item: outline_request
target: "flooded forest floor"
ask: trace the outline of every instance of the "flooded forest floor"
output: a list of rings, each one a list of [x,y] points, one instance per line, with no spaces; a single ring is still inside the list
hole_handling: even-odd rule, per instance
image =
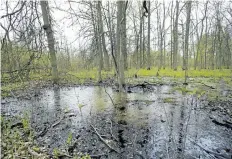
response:
[[[23,90],[10,91],[10,96],[1,98],[1,114],[2,132],[1,145],[2,149],[1,158],[103,158],[144,159],[156,158],[171,159],[182,158],[186,159],[207,158],[232,159],[232,82],[230,78],[226,79],[202,78],[190,78],[187,86],[182,84],[184,79],[163,78],[135,78],[126,80],[128,84],[125,87],[125,92],[120,93],[115,85],[113,80],[109,79],[97,84],[93,82],[89,81],[82,84],[68,84],[52,85],[48,83],[38,82],[31,82],[29,87]]]

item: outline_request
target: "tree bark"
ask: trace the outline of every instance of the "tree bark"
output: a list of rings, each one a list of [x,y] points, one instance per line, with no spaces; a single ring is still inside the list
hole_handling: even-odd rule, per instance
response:
[[[124,76],[124,57],[125,51],[122,45],[126,45],[123,43],[127,40],[125,40],[126,36],[125,35],[126,31],[125,24],[123,27],[123,24],[126,19],[125,20],[126,14],[126,3],[128,2],[121,1],[117,1],[117,42],[118,60],[119,73],[118,75],[119,91],[121,92],[123,91],[123,87],[125,83]]]
[[[185,61],[184,59],[185,65],[185,83],[187,83],[187,78],[188,62],[188,50],[189,34],[190,23],[191,7],[191,3],[193,2],[189,1],[187,3],[187,17],[186,24],[185,39],[185,52],[184,50],[185,57]]]
[[[151,66],[151,62],[150,59],[151,61],[150,50],[150,29],[151,31],[150,26],[151,28],[150,24],[151,12],[150,14],[151,9],[150,8],[151,2],[150,1],[146,1],[148,2],[148,37],[147,52],[147,70],[150,70]]]
[[[56,56],[55,47],[54,32],[52,31],[50,15],[49,10],[49,6],[47,1],[40,1],[40,2],[42,13],[44,24],[44,26],[43,27],[46,33],[47,37],[49,51],[50,55],[50,59],[52,70],[52,76],[53,82],[54,84],[58,83],[58,76],[57,61]]]
[[[177,70],[177,60],[178,44],[178,26],[179,10],[179,1],[176,1],[176,13],[175,22],[173,34],[174,34],[173,36],[174,40],[174,44],[173,48],[174,46],[173,50],[174,48],[173,52],[174,50],[173,55],[173,66],[174,70]]]
[[[104,58],[104,66],[105,70],[109,70],[110,69],[109,66],[109,56],[106,48],[105,39],[105,35],[103,27],[102,12],[101,8],[102,6],[102,2],[100,1],[98,1],[97,7],[99,18],[99,25],[100,35],[100,39],[102,47]]]

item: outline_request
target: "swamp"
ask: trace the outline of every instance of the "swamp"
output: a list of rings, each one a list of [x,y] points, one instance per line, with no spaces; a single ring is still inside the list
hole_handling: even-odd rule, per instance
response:
[[[133,159],[232,159],[232,24],[232,3],[228,1],[86,1],[67,0],[57,1],[12,1],[2,0],[0,11],[1,65],[1,158],[6,159]]]

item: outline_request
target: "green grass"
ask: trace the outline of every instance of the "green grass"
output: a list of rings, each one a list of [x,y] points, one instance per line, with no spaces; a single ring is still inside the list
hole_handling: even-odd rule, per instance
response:
[[[183,78],[185,75],[185,71],[184,71],[180,68],[179,67],[177,71],[173,71],[175,70],[169,68],[163,69],[162,68],[159,72],[158,71],[158,68],[152,68],[151,70],[143,69],[135,70],[137,69],[128,69],[130,70],[126,71],[126,75],[130,77],[134,76],[137,73],[138,76],[157,76],[157,71],[159,76],[164,77],[170,77]],[[195,70],[191,69],[189,70],[188,71],[188,77],[215,77],[219,78],[222,77],[232,77],[232,70],[229,69],[213,70],[204,69],[200,70]]]
[[[127,83],[136,83],[141,82],[140,78],[143,80],[149,80],[148,77],[152,77],[152,80],[157,83],[158,82],[162,82],[164,83],[176,81],[178,82],[184,78],[185,72],[180,68],[176,71],[169,68],[161,69],[158,73],[158,68],[151,68],[151,70],[143,69],[138,69],[133,68],[125,71],[125,76]],[[89,70],[80,70],[76,72],[70,71],[63,71],[59,73],[60,83],[67,84],[81,84],[89,82],[97,82],[98,79],[97,68]],[[188,72],[188,77],[193,78],[200,78],[205,77],[203,78],[211,79],[211,82],[216,83],[218,82],[218,80],[223,78],[228,85],[232,85],[232,70],[228,69],[214,70],[196,70],[190,69]],[[1,96],[10,96],[12,91],[28,88],[26,87],[30,85],[29,81],[23,82],[20,80],[15,80],[18,81],[13,83],[9,82],[9,74],[2,74],[2,79]],[[51,75],[47,72],[43,71],[39,73],[31,72],[29,79],[31,81],[39,81],[37,82],[43,81],[48,82],[52,80]],[[104,71],[103,69],[102,74],[102,79],[104,80],[110,78],[116,80],[113,70],[109,71]],[[164,81],[161,77],[171,77],[170,81]],[[139,78],[137,79],[133,78],[136,73]],[[193,82],[197,81],[194,79]],[[198,79],[199,81],[203,79]]]
[[[28,86],[28,82],[23,83],[21,82],[17,82],[13,83],[10,83],[2,85],[1,86],[1,96],[4,97],[10,96],[13,94],[11,94],[12,92],[17,90],[24,89]]]
[[[166,97],[168,98],[164,98],[163,101],[165,103],[175,103],[175,99],[170,97]]]

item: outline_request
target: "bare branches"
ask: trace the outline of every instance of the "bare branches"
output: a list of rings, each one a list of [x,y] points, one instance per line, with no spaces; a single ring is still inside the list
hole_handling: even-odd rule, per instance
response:
[[[6,17],[11,16],[17,13],[22,11],[22,10],[25,5],[26,1],[23,1],[20,8],[18,10],[11,12],[13,13],[8,13],[5,15],[1,16],[1,19]],[[19,5],[19,2],[18,3]],[[16,5],[16,7],[17,7],[17,6]]]

